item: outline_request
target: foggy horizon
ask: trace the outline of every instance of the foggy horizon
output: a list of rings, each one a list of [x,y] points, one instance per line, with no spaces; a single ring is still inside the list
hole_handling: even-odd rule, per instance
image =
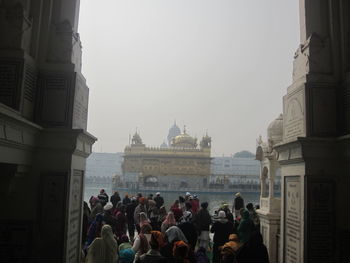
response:
[[[282,111],[282,99],[292,81],[292,60],[299,43],[298,1],[283,2],[276,0],[261,1],[253,0],[248,2],[227,0],[217,1],[204,0],[180,1],[155,0],[151,1],[128,1],[106,0],[102,1],[81,1],[79,30],[83,47],[83,73],[90,89],[88,131],[99,139],[92,150],[96,152],[122,152],[137,128],[144,143],[148,146],[158,146],[165,141],[170,127],[176,122],[182,131],[185,124],[187,133],[200,139],[208,130],[208,135],[212,137],[212,156],[230,155],[243,150],[255,153],[256,139],[261,134],[266,141],[266,128]]]

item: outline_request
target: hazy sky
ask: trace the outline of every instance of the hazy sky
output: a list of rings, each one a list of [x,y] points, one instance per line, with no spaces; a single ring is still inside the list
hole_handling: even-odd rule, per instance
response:
[[[261,133],[265,137],[268,124],[282,112],[282,97],[291,83],[293,55],[299,44],[298,0],[292,0],[103,0],[81,0],[79,31],[83,46],[83,73],[90,89],[89,116],[88,131],[98,138],[93,151],[114,152],[122,151],[129,141],[129,133],[133,134],[137,126],[145,144],[158,147],[165,139],[172,124],[176,120],[181,129],[185,123],[189,134],[200,138],[207,130],[212,139],[212,156],[229,155],[242,150],[249,150],[255,153],[256,139]]]

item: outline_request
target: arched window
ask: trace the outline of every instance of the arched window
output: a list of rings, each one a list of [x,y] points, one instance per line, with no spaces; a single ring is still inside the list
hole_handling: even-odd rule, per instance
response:
[[[151,176],[146,176],[144,179],[144,185],[147,186],[151,186],[155,187],[158,186],[158,178],[154,176],[150,175]]]

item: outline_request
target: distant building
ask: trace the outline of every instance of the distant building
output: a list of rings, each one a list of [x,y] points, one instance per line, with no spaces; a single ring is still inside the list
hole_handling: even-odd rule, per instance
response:
[[[210,174],[210,165],[211,159],[210,155],[211,149],[211,138],[207,135],[202,138],[199,147],[196,139],[187,134],[186,129],[180,134],[178,128],[175,123],[169,130],[168,141],[171,145],[167,147],[163,144],[162,147],[148,147],[143,143],[139,134],[135,133],[132,139],[132,143],[125,148],[122,169],[122,178],[115,178],[116,187],[123,187],[143,189],[159,188],[163,190],[186,189],[199,189],[206,188]]]
[[[260,165],[259,161],[255,160],[254,155],[252,159],[251,155],[247,151],[243,151],[245,158],[240,157],[240,158],[234,157],[243,155],[238,154],[228,157],[213,157],[211,164],[211,175],[209,181],[209,187],[212,189],[225,189],[230,190],[234,192],[236,191],[257,192],[260,190],[260,183],[259,179],[260,173]]]
[[[113,176],[122,174],[121,166],[123,159],[123,153],[119,152],[120,153],[100,153],[94,152],[87,158],[86,167],[86,173],[85,180],[87,184],[92,183],[110,183]]]
[[[158,147],[149,147],[144,144],[138,132],[134,134],[131,145],[127,146],[123,153],[92,153],[87,160],[86,171],[86,184],[100,183],[105,184],[113,183],[113,187],[120,188],[139,189],[158,188],[163,190],[170,189],[221,189],[227,191],[260,191],[260,165],[259,161],[255,160],[255,155],[247,151],[241,151],[229,157],[211,157],[211,138],[207,135],[202,138],[199,147],[197,144],[197,139],[188,135],[185,129],[182,133],[175,122],[170,129],[167,137],[168,143],[164,142]]]

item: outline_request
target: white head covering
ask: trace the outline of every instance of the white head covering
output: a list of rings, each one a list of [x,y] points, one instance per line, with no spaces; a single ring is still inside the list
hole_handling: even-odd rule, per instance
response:
[[[168,242],[171,243],[174,241],[181,241],[181,240],[187,243],[188,243],[188,241],[185,236],[181,230],[181,229],[176,226],[172,226],[166,231],[166,235],[168,239]]]
[[[107,211],[113,208],[113,204],[111,203],[107,203],[104,207],[103,209],[106,211]]]
[[[191,221],[192,217],[192,213],[189,211],[184,211],[183,213],[182,220],[180,221],[184,222],[188,222]]]
[[[219,211],[218,218],[219,218],[218,221],[222,223],[226,223],[228,220],[226,217],[226,213],[223,211]]]
[[[218,216],[220,218],[226,218],[226,214],[225,211],[219,211]]]
[[[86,262],[93,263],[114,263],[118,261],[118,254],[117,256],[118,246],[116,241],[114,238],[111,226],[109,225],[105,225],[102,227],[101,234],[101,238],[95,238],[95,239],[91,244],[88,251],[87,260]]]

